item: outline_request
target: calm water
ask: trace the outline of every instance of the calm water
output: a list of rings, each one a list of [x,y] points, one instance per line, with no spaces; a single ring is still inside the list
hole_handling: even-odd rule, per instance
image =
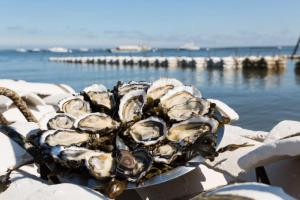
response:
[[[299,70],[295,70],[295,63],[290,61],[287,68],[282,71],[252,70],[248,71],[242,70],[205,70],[179,69],[149,68],[102,65],[87,65],[60,63],[48,62],[48,56],[64,56],[64,54],[56,54],[44,52],[36,53],[18,53],[14,51],[2,50],[0,53],[0,79],[21,79],[29,81],[56,83],[64,83],[70,85],[77,90],[83,89],[84,87],[93,83],[101,83],[111,88],[117,81],[141,80],[152,81],[160,77],[173,77],[178,79],[187,84],[192,84],[198,87],[205,97],[219,99],[225,102],[234,108],[240,115],[240,120],[236,124],[248,129],[259,130],[269,130],[280,121],[285,119],[296,120],[300,120],[300,74]],[[140,54],[145,56],[149,55],[178,56],[219,56],[242,55],[260,55],[287,54],[291,52],[291,48],[286,47],[281,49],[273,48],[211,49],[194,52],[190,52],[171,50],[159,50],[155,52]],[[85,53],[76,52],[66,55],[81,55],[85,56],[94,55],[112,55],[107,52],[98,50]]]

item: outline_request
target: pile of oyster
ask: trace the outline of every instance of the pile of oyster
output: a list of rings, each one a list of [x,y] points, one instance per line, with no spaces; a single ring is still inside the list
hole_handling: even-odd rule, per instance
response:
[[[58,105],[58,112],[45,115],[39,122],[42,132],[39,138],[39,145],[44,155],[62,168],[92,177],[98,180],[107,180],[116,179],[139,183],[147,179],[171,169],[185,164],[189,160],[199,155],[205,158],[213,159],[216,154],[216,133],[222,123],[216,112],[214,104],[203,98],[200,92],[194,86],[186,86],[176,79],[162,78],[151,83],[145,82],[138,82],[118,83],[112,90],[108,90],[105,86],[98,84],[91,85],[83,90],[80,94],[61,100]]]

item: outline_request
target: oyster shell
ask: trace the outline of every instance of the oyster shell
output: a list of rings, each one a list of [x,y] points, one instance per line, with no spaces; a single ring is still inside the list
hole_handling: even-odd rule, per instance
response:
[[[142,115],[142,111],[144,104],[146,100],[146,94],[144,90],[134,90],[127,93],[127,94],[122,97],[120,102],[118,114],[119,114],[119,117],[122,122],[128,122],[136,120],[136,118],[140,117]]]
[[[39,122],[39,126],[41,130],[64,130],[71,129],[73,128],[75,119],[72,116],[65,113],[48,113],[41,118]]]
[[[56,146],[51,148],[51,154],[54,159],[64,166],[74,168],[82,167],[86,165],[85,164],[86,160],[92,156],[98,156],[102,154],[102,152],[91,150],[85,148],[73,146],[67,147],[60,146]]]
[[[175,120],[180,121],[188,119],[194,116],[204,115],[204,114],[208,113],[210,106],[210,102],[201,98],[201,94],[198,90],[193,87],[187,86],[178,86],[180,87],[176,87],[168,92],[167,93],[167,94],[160,98],[160,105],[163,109],[165,113],[170,117],[168,118]]]
[[[155,144],[165,138],[167,133],[167,129],[166,124],[163,120],[156,117],[151,117],[144,120],[139,121],[132,125],[127,131],[129,135],[133,138],[135,142],[144,144],[146,146]]]
[[[83,91],[85,96],[87,96],[91,103],[92,104],[96,106],[110,110],[112,110],[115,105],[115,102],[114,97],[112,93],[108,92],[105,86],[100,84],[94,84],[90,86],[85,88]]]
[[[216,133],[219,124],[217,120],[204,116],[200,116],[198,117],[192,118],[188,120],[179,123],[173,124],[169,131],[167,135],[167,139],[171,141],[179,143],[183,145],[191,144],[195,142],[198,138],[207,133],[212,133],[212,134]]]
[[[50,130],[43,133],[40,139],[40,144],[44,145],[53,146],[51,147],[59,145],[60,146],[70,146],[74,145],[77,146],[81,145],[90,141],[90,134],[86,133],[81,133],[71,130]]]
[[[150,84],[150,83],[143,81],[137,81],[139,82],[133,81],[131,81],[127,83],[122,83],[122,84],[118,86],[118,94],[119,96],[123,96],[127,94],[128,92],[136,90],[142,90],[146,91],[149,88]]]
[[[90,113],[92,114],[87,114],[83,115],[76,120],[74,124],[75,127],[81,130],[86,131],[96,132],[103,133],[109,133],[114,130],[118,129],[120,124],[116,121],[111,118],[110,116],[103,113]]]
[[[72,116],[76,118],[83,114],[90,113],[91,111],[90,106],[88,102],[84,101],[83,96],[78,95],[78,96],[69,97],[62,100],[58,103],[59,109],[59,111],[70,114]]]
[[[132,152],[125,150],[121,150],[117,153],[116,162],[117,163],[116,168],[116,172],[118,176],[125,178],[129,181],[135,182],[142,178],[151,167],[153,161],[151,155],[146,150],[142,149],[137,149]]]
[[[90,173],[92,175],[96,178],[98,179],[102,179],[107,177],[111,177],[114,167],[114,160],[111,153],[107,153],[101,152],[100,155],[93,155],[86,159],[86,166]]]
[[[170,90],[178,86],[183,86],[183,84],[179,81],[177,79],[165,78],[161,78],[153,82],[147,91],[147,96],[155,100],[156,99],[158,99],[164,95]]]
[[[160,145],[156,147],[153,151],[153,158],[155,162],[169,164],[173,161],[180,155],[182,155],[182,152],[180,151],[178,146],[174,144],[163,144],[165,145]]]

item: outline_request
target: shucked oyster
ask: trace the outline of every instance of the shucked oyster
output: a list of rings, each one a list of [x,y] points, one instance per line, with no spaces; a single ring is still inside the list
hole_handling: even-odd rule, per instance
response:
[[[60,146],[73,146],[71,145],[79,146],[83,144],[83,143],[87,143],[90,139],[90,135],[87,133],[81,133],[71,130],[50,130],[43,133],[40,139],[40,144],[42,145],[55,146],[59,145]]]
[[[216,133],[219,124],[218,121],[212,118],[200,116],[199,117],[193,118],[190,119],[176,124],[173,124],[169,131],[167,135],[167,138],[171,141],[175,142],[180,143],[183,145],[191,144],[193,143],[200,137],[207,133],[212,133],[210,134]]]
[[[169,144],[160,145],[156,147],[153,151],[153,158],[155,162],[163,163],[168,164],[169,164],[173,161],[180,155],[182,155],[182,153],[179,149],[179,146],[175,144],[167,143]]]
[[[115,101],[112,93],[108,92],[105,86],[104,86],[100,84],[95,84],[88,87],[86,87],[83,91],[85,96],[87,96],[91,103],[92,104],[98,107],[103,108],[110,110],[112,110],[115,105]]]
[[[51,130],[49,129],[56,130],[65,130],[73,128],[74,123],[75,119],[72,116],[65,113],[49,113],[45,115],[40,119],[39,124],[41,130]]]
[[[173,89],[168,91],[167,94],[160,98],[160,105],[163,109],[164,111],[170,118],[171,119],[179,121],[185,120],[195,116],[199,116],[208,113],[210,106],[210,102],[201,98],[201,94],[198,90],[193,87],[187,86],[178,86],[180,87],[176,87]]]
[[[135,142],[144,144],[146,146],[155,144],[160,141],[164,139],[166,137],[167,131],[166,123],[161,119],[155,117],[151,117],[144,120],[138,121],[127,130],[128,134],[133,138]]]
[[[125,178],[129,181],[135,182],[142,178],[151,167],[153,161],[151,156],[146,150],[142,149],[137,149],[132,152],[125,150],[121,150],[117,153],[116,162],[116,172],[118,176]]]
[[[146,95],[144,90],[134,90],[129,92],[122,97],[120,101],[119,110],[118,112],[120,120],[123,122],[128,122],[136,120],[136,118],[139,118],[142,114],[142,109],[146,100]]]
[[[117,89],[118,89],[118,94],[119,96],[123,96],[129,92],[131,91],[138,90],[142,90],[146,91],[149,88],[150,84],[150,83],[142,81],[137,82],[135,81],[131,81],[127,83],[121,83],[123,84],[119,85]]]
[[[111,118],[110,116],[103,113],[93,113],[89,114],[86,114],[81,116],[81,117],[76,120],[74,126],[79,129],[85,131],[97,132],[102,133],[110,133],[110,132],[119,128],[119,122],[116,121]]]
[[[151,85],[147,91],[147,97],[149,97],[153,99],[158,99],[167,93],[167,92],[175,87],[179,86],[183,86],[183,84],[179,81],[175,79],[163,78],[160,79],[155,81],[151,84]]]
[[[91,112],[89,103],[83,100],[83,96],[76,96],[72,97],[66,98],[60,101],[58,105],[61,112],[67,113],[71,115],[76,118],[84,114],[89,113]]]
[[[107,153],[101,152],[100,155],[94,155],[86,159],[86,166],[90,173],[90,174],[94,176],[95,178],[100,179],[112,176],[113,174],[114,165],[114,161],[111,153]]]

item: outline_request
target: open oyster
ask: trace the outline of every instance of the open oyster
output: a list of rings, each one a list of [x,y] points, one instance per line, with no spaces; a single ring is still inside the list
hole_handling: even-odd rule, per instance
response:
[[[116,172],[118,176],[125,178],[129,181],[135,182],[142,178],[151,167],[152,165],[152,158],[150,154],[146,150],[142,149],[137,149],[132,152],[125,150],[120,150],[117,154],[116,161],[117,165],[116,168]]]
[[[134,90],[129,92],[122,97],[120,101],[119,110],[118,112],[120,120],[123,122],[128,122],[133,121],[140,117],[142,114],[142,109],[146,100],[146,94],[144,90]]]
[[[207,117],[200,116],[198,117],[192,118],[188,120],[179,123],[173,124],[169,131],[167,135],[167,138],[171,141],[179,143],[183,145],[192,144],[200,137],[205,134],[208,133],[214,134],[217,131],[219,123],[215,119]]]
[[[111,177],[113,175],[114,165],[114,161],[111,153],[106,153],[102,152],[98,154],[100,155],[93,155],[86,159],[86,166],[90,173],[92,175],[96,178],[98,179],[102,179],[107,177]]]
[[[150,83],[143,81],[135,82],[137,81],[131,81],[127,83],[123,83],[119,85],[117,89],[118,89],[118,94],[119,96],[123,96],[129,92],[135,90],[142,90],[146,91],[149,88],[150,84]]]
[[[198,90],[193,87],[189,86],[178,86],[180,87],[176,87],[173,89],[168,91],[164,96],[160,98],[160,105],[163,109],[165,113],[170,117],[168,118],[175,120],[180,121],[188,119],[194,116],[199,116],[208,113],[210,106],[210,102],[201,98],[201,94]]]
[[[87,87],[83,90],[83,94],[88,98],[92,105],[95,105],[96,107],[103,108],[108,110],[112,110],[115,105],[115,102],[113,94],[107,91],[106,87],[100,84],[94,84],[88,87]]]
[[[79,129],[85,131],[97,132],[102,133],[109,133],[113,131],[114,130],[118,129],[120,124],[116,121],[111,118],[110,116],[103,113],[90,113],[92,114],[87,114],[83,115],[76,120],[74,126]]]
[[[182,155],[182,153],[179,149],[179,146],[175,144],[173,144],[167,143],[169,144],[160,145],[156,147],[153,151],[153,158],[155,162],[169,164],[173,161],[180,155]]]
[[[67,98],[66,98],[60,101],[58,105],[59,107],[59,111],[70,114],[72,116],[76,118],[84,114],[89,113],[91,112],[89,103],[85,101],[84,102],[83,96],[81,96],[77,95],[79,96],[75,96]]]
[[[71,145],[79,146],[90,141],[90,134],[86,133],[81,133],[71,130],[50,130],[43,133],[40,139],[40,144],[44,145],[53,146],[51,147],[59,145],[60,146],[73,146]]]
[[[73,128],[74,123],[75,119],[72,116],[65,113],[49,113],[45,115],[40,119],[39,124],[41,130],[65,130]]]
[[[183,86],[183,84],[179,81],[176,79],[165,78],[161,78],[153,82],[147,91],[147,97],[149,97],[155,100],[156,99],[158,99],[164,95],[170,90],[178,86]]]
[[[165,138],[167,133],[167,129],[166,124],[163,120],[156,117],[151,117],[144,120],[138,121],[127,130],[128,134],[133,138],[135,142],[144,144],[146,146],[155,144]]]

